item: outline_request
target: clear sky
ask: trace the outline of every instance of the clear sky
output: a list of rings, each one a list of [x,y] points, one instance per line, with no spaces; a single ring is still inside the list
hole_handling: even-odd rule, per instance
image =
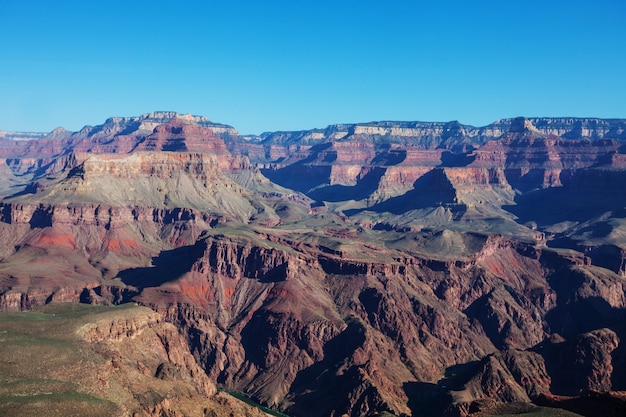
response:
[[[0,130],[47,131],[59,126],[72,130],[101,123],[110,116],[134,116],[158,109],[203,115],[214,121],[232,125],[242,133],[307,129],[335,123],[386,120],[454,121],[481,126],[502,118],[520,116],[581,116],[626,118],[626,0],[523,0],[431,0],[297,0],[63,1],[0,0]]]

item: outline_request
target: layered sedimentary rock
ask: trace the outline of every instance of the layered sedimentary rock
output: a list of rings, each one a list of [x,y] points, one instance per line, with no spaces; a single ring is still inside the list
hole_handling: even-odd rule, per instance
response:
[[[2,345],[3,379],[11,389],[3,388],[0,409],[3,415],[33,415],[62,416],[76,414],[87,416],[157,416],[164,417],[218,415],[260,416],[265,414],[224,394],[217,394],[215,386],[195,361],[176,327],[162,321],[158,314],[144,307],[130,306],[103,309],[69,304],[51,305],[34,313],[2,313]],[[36,339],[24,345],[24,339]]]
[[[138,117],[109,119],[102,125],[71,133],[59,128],[45,137],[7,134],[0,142],[4,165],[0,187],[0,309],[18,311],[57,301],[99,304],[142,303],[156,312],[152,319],[172,323],[181,331],[184,342],[173,335],[161,338],[188,348],[204,375],[197,381],[240,392],[291,415],[366,415],[386,411],[398,415],[468,413],[487,397],[496,403],[540,401],[559,395],[626,389],[624,350],[625,273],[624,120],[514,118],[478,128],[457,123],[386,122],[336,126],[304,132],[279,132],[243,138],[233,129],[196,116],[159,112]],[[152,371],[162,379],[184,379],[199,372],[183,353],[171,352],[179,361]],[[102,329],[87,332],[94,343],[114,343],[146,326],[123,322],[108,337]]]

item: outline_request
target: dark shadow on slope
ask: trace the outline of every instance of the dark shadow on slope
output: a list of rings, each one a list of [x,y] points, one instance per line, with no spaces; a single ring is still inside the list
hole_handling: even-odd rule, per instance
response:
[[[31,229],[51,227],[52,225],[52,218],[53,214],[52,212],[52,208],[40,205],[33,213],[29,223]]]
[[[557,307],[547,313],[545,319],[549,326],[552,333],[557,333],[564,337],[565,341],[554,343],[544,342],[533,349],[544,357],[546,368],[552,380],[551,390],[554,394],[563,395],[578,395],[582,392],[587,390],[587,378],[593,377],[593,363],[598,360],[597,347],[581,345],[582,335],[601,329],[609,329],[616,333],[619,343],[618,347],[611,353],[612,361],[612,370],[610,378],[613,390],[626,390],[626,309],[612,307],[605,299],[598,297],[590,297],[576,300],[576,288],[565,291],[556,288],[558,296],[562,300],[557,302]],[[604,369],[606,373],[611,369]]]
[[[546,313],[544,320],[548,325],[550,333],[557,333],[565,338],[569,342],[574,340],[580,335],[598,329],[608,328],[615,332],[619,340],[619,346],[612,352],[613,362],[612,382],[614,390],[626,390],[626,309],[612,306],[605,298],[591,294],[585,298],[585,294],[590,291],[611,296],[615,284],[621,289],[621,278],[615,276],[611,282],[604,282],[609,277],[591,277],[580,270],[568,268],[557,269],[548,279],[550,285],[557,294],[556,307]],[[562,351],[545,342],[537,348],[543,347],[546,352],[539,352],[546,358],[546,364],[557,388],[561,388],[561,392],[576,394],[577,387],[572,381],[576,379],[576,375],[567,375],[567,368],[571,368],[571,363],[564,362]],[[595,358],[587,358],[584,363],[591,362]],[[603,285],[605,289],[599,289],[597,285]]]
[[[375,166],[390,166],[397,165],[403,162],[407,158],[407,153],[405,149],[391,149],[389,145],[385,146],[386,149],[379,153],[372,159],[371,164]]]
[[[613,231],[614,227],[610,223],[606,222],[597,222],[592,226],[588,226],[581,229],[577,232],[583,234],[588,233],[592,239],[603,238],[608,237],[611,232]]]
[[[578,240],[568,237],[560,237],[547,242],[548,247],[562,249],[572,249],[582,253],[591,260],[592,265],[608,269],[618,274],[624,274],[623,249],[619,246],[612,244],[599,245],[591,248],[587,247],[583,241]],[[593,227],[584,229],[592,229],[590,233],[592,238],[600,238],[605,236],[605,232],[608,235],[606,228],[607,224],[603,223],[598,223],[598,228],[596,231]],[[583,232],[578,232],[578,236],[584,236]],[[614,229],[611,226],[609,233]]]
[[[506,299],[495,302],[493,290],[475,299],[463,312],[481,325],[486,335],[493,344],[499,350],[503,350],[508,347],[507,338],[510,335],[511,327],[516,326],[511,316],[507,311],[515,301]],[[507,320],[504,326],[499,325],[501,320]],[[501,309],[497,309],[494,305],[498,306],[502,302]]]
[[[277,313],[265,309],[261,309],[256,311],[240,333],[241,337],[241,344],[244,349],[245,355],[245,360],[255,365],[260,369],[266,368],[266,361],[269,351],[269,347],[278,343],[280,328],[275,324],[285,322],[285,314]],[[220,378],[218,382],[223,382]]]
[[[613,161],[614,153],[611,152],[598,156],[594,164],[593,163],[593,167],[610,167],[613,163]]]
[[[297,164],[306,164],[315,161],[319,156],[318,154],[323,152],[327,150],[333,146],[333,142],[325,142],[327,143],[323,143],[315,145],[310,148],[310,155],[306,158],[302,160],[297,162]]]
[[[613,307],[604,299],[600,297],[592,297],[579,299],[575,301],[567,300],[559,302],[558,298],[565,298],[560,295],[557,290],[557,307],[549,311],[546,315],[545,319],[549,326],[552,333],[557,333],[569,339],[579,334],[602,328],[607,328],[616,329],[626,320],[626,315],[623,309]],[[572,294],[572,299],[575,299],[576,295]]]
[[[324,347],[324,359],[299,372],[289,390],[297,401],[286,413],[297,415],[326,416],[334,412],[337,416],[347,411],[349,404],[348,396],[364,384],[363,377],[360,373],[358,366],[351,364],[352,356],[357,348],[363,346],[365,339],[365,328],[357,319],[349,320],[347,329],[326,343]],[[355,402],[366,401],[376,396],[376,389],[370,385],[359,397]],[[259,339],[252,339],[259,346]]]
[[[330,179],[332,165],[309,165],[297,163],[280,169],[262,169],[261,173],[274,183],[287,188],[307,194],[311,190],[319,186],[328,184]]]
[[[558,398],[542,395],[533,401],[536,405],[556,409],[553,414],[541,414],[543,415],[558,416],[562,415],[557,409],[566,410],[581,416],[588,417],[622,417],[626,416],[626,402],[618,393],[601,393],[592,391],[579,396]]]
[[[260,169],[261,173],[271,181],[281,186],[305,193],[318,186],[330,183],[329,182],[332,166],[330,165],[313,165],[309,163],[318,159],[319,154],[332,146],[330,142],[313,146],[310,150],[311,154],[306,158],[295,163],[279,169]]]
[[[626,321],[622,320],[613,330],[615,331],[620,341],[618,346],[612,353],[613,363],[613,371],[612,378],[613,390],[618,391],[626,391]]]
[[[137,121],[135,122],[129,122],[125,128],[121,131],[114,136],[127,135],[136,132],[139,128],[141,124],[141,121]]]
[[[454,391],[463,390],[465,385],[480,369],[481,361],[473,361],[471,362],[454,365],[447,368],[445,373],[445,377],[436,384],[421,382],[408,382],[404,383],[403,388],[409,400],[408,405],[413,416],[436,417],[442,416],[453,401],[450,391]]]
[[[524,194],[543,188],[544,178],[544,169],[531,169],[527,171],[520,169],[510,169],[505,171],[506,179],[513,189],[523,194]]]
[[[1,222],[11,224],[12,222],[12,208],[10,204],[7,204],[0,202],[0,220]]]
[[[475,160],[476,156],[463,153],[455,153],[448,151],[444,151],[441,155],[441,167],[463,167],[467,166]]]
[[[547,246],[551,248],[564,249],[572,249],[582,253],[591,260],[592,265],[608,269],[618,274],[624,273],[623,254],[623,249],[617,245],[609,244],[596,246],[591,248],[587,247],[584,242],[568,237],[559,237],[547,242]],[[601,234],[605,233],[604,227],[603,223],[599,223],[598,232],[594,231],[592,237],[596,234]]]
[[[344,213],[349,216],[366,210],[381,213],[388,212],[394,214],[401,214],[413,209],[420,209],[440,206],[446,204],[456,204],[456,191],[446,176],[442,169],[433,169],[416,180],[413,189],[400,196],[394,197],[366,209],[346,210]]]
[[[588,334],[582,334],[568,340],[551,343],[547,341],[533,348],[533,350],[541,355],[544,360],[546,370],[550,378],[550,392],[556,395],[575,396],[593,389],[601,391],[619,390],[624,371],[623,358],[616,357],[617,352],[623,353],[623,349],[618,348],[608,355],[601,345],[603,335],[608,335],[612,333],[606,329],[595,332],[595,336]],[[593,386],[602,380],[603,387]]]
[[[192,266],[204,253],[204,248],[198,242],[198,244],[176,248],[171,250],[163,251],[157,256],[152,259],[153,266],[149,267],[134,268],[120,271],[118,275],[122,281],[127,285],[135,287],[140,291],[145,288],[150,287],[156,287],[168,282],[175,280],[190,270]]]
[[[5,199],[9,199],[18,197],[26,195],[30,195],[35,194],[41,190],[40,184],[36,181],[23,185],[23,184],[11,186],[12,189],[22,188],[21,190],[5,197]]]
[[[598,284],[605,286],[611,285],[611,283],[603,283],[604,278],[591,276],[580,270],[566,266],[557,269],[547,277],[550,286],[556,293],[556,307],[546,313],[544,320],[548,324],[551,333],[557,333],[566,338],[570,338],[578,334],[605,327],[611,328],[622,322],[626,317],[624,310],[613,307],[603,298],[592,294],[602,291],[597,288]],[[620,284],[617,280],[614,284]],[[615,280],[620,279],[615,276]],[[585,293],[590,294],[585,297]]]
[[[624,266],[623,263],[623,249],[616,245],[608,244],[610,245],[601,245],[592,249],[585,254],[590,257],[592,261],[592,265],[599,266],[610,270],[618,274],[622,274]]]
[[[387,169],[378,167],[380,168],[374,168],[362,178],[354,186],[334,185],[316,189],[310,192],[308,196],[318,201],[323,201],[336,202],[350,200],[361,200],[368,197],[377,190],[381,179]]]
[[[545,330],[551,337],[532,349],[542,355],[545,361],[546,369],[551,378],[551,393],[561,395],[578,395],[589,388],[623,390],[626,386],[626,309],[610,305],[607,296],[615,301],[615,288],[622,288],[622,278],[607,272],[575,267],[566,259],[562,259],[560,263],[551,262],[547,265],[542,258],[542,263],[554,271],[545,278],[556,295],[555,307],[544,315]],[[617,348],[611,352],[614,342],[618,343]]]
[[[515,205],[506,205],[502,208],[518,217],[518,223],[535,222],[540,226],[546,226],[567,221],[581,222],[591,219],[609,211],[623,207],[624,198],[619,198],[612,193],[604,195],[583,195],[564,187],[558,187],[539,190],[518,196]]]
[[[20,171],[13,166],[19,166],[22,158],[7,158],[6,164],[15,178],[30,177],[33,181],[45,177],[49,171],[54,171],[54,167],[58,162],[56,154],[55,157],[38,160],[38,164],[32,166],[23,172],[18,172]],[[64,154],[68,154],[72,151],[65,151]]]
[[[413,416],[434,417],[438,417],[442,416],[451,402],[452,398],[445,386],[423,382],[404,382],[403,389],[408,398],[408,406]]]
[[[519,223],[535,221],[541,226],[550,225],[566,221],[575,221],[579,222],[588,220],[610,211],[621,212],[626,204],[625,182],[626,184],[626,172],[619,170],[587,169],[578,171],[570,178],[562,178],[564,186],[548,188],[529,192],[516,197],[516,205],[503,207],[520,218]]]
[[[29,172],[17,175],[13,174],[17,177],[32,175],[32,181],[27,183],[12,185],[10,189],[18,189],[20,190],[3,198],[6,200],[26,195],[31,195],[39,193],[45,190],[45,187],[39,181],[46,176],[48,169],[54,162],[52,162],[44,166],[37,168],[33,174]],[[71,168],[65,177],[65,180],[75,177],[78,177],[84,180],[84,167],[82,164]],[[60,178],[65,173],[65,169],[55,174]],[[54,177],[48,176],[46,180],[54,179]]]
[[[174,138],[176,139],[171,139],[165,142],[162,147],[162,151],[167,152],[187,152],[188,150],[185,138]]]

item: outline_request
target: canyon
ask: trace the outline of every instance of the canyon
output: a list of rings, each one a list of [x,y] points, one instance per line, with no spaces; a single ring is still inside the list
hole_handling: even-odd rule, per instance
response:
[[[145,401],[146,391],[133,386],[127,398],[140,415],[220,415],[244,406],[219,391],[239,392],[267,407],[292,416],[458,416],[504,414],[516,407],[550,407],[589,416],[624,412],[626,384],[626,119],[558,118],[514,118],[479,128],[455,122],[379,122],[333,125],[323,129],[242,136],[232,127],[199,116],[155,112],[135,117],[117,117],[73,133],[61,128],[47,134],[0,131],[0,310],[10,315],[77,303],[122,310],[116,316],[138,317],[172,353],[159,346],[151,363],[130,355],[125,375],[144,373],[187,384],[178,396],[163,393],[156,402]],[[111,324],[81,333],[82,341],[124,351],[118,354],[131,355],[134,338],[110,336]],[[190,391],[203,407],[189,409]],[[143,306],[124,311],[131,302]]]

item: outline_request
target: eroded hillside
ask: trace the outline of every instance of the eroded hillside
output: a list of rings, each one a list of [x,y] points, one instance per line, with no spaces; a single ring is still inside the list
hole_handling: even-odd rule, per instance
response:
[[[626,390],[624,344],[626,217],[623,178],[626,174],[623,120],[573,119],[512,119],[481,128],[452,123],[387,122],[337,126],[306,132],[283,132],[243,138],[232,128],[200,117],[158,112],[134,118],[111,118],[104,125],[71,132],[60,130],[29,140],[0,139],[3,159],[0,211],[0,309],[7,311],[29,310],[55,301],[108,305],[135,302],[151,308],[161,321],[175,325],[208,383],[242,393],[290,415],[368,415],[386,411],[398,415],[469,414],[487,398],[500,404],[540,402],[583,393]]]

